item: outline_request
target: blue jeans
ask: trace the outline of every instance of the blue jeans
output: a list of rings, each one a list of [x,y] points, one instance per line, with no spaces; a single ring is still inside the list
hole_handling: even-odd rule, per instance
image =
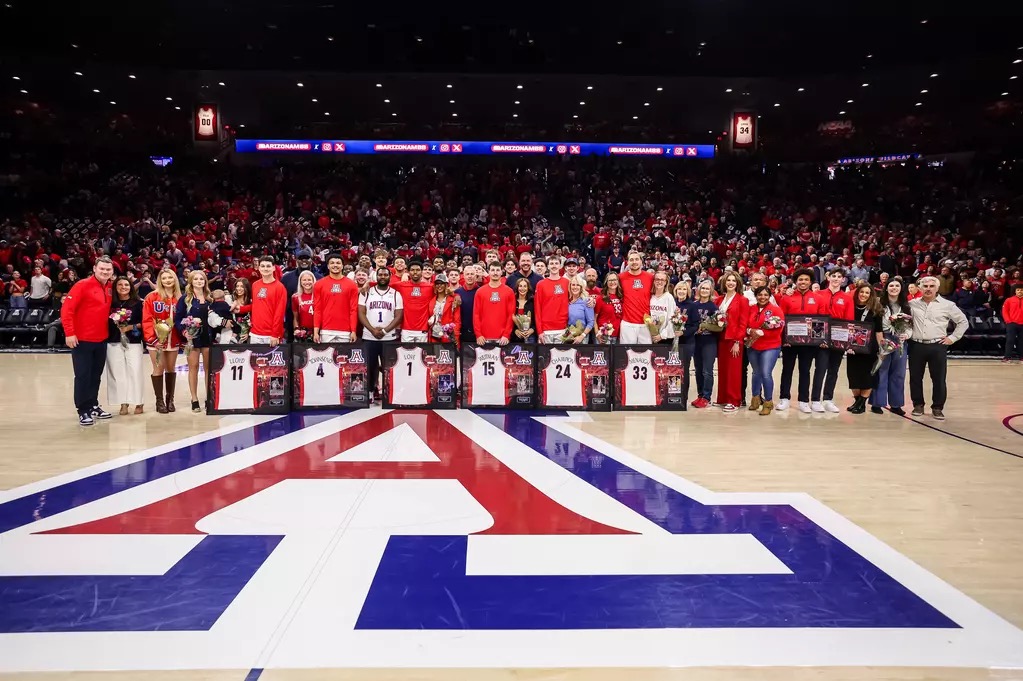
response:
[[[10,309],[23,309],[27,308],[27,298],[24,296],[12,296],[10,299]]]
[[[871,406],[902,408],[905,404],[905,382],[907,370],[908,354],[908,348],[905,343],[901,353],[895,352],[884,357],[876,378],[876,388],[870,397]]]
[[[766,401],[772,400],[774,388],[773,370],[781,353],[781,349],[777,348],[766,350],[756,350],[751,348],[747,350],[752,372],[752,397],[760,396]]]
[[[694,354],[696,381],[698,397],[711,400],[714,383],[714,366],[717,354],[717,348],[718,342],[716,334],[696,335]]]

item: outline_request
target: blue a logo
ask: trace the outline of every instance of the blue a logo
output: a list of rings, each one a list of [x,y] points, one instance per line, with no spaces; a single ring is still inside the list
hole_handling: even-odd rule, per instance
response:
[[[529,366],[532,362],[532,352],[522,350],[517,353],[517,358],[516,363],[520,365],[524,365]]]
[[[281,367],[286,366],[282,351],[277,350],[272,352],[270,358],[269,362],[269,366]]]
[[[591,365],[596,366],[606,366],[607,364],[604,351],[595,351],[592,356],[591,361]]]
[[[257,297],[261,299],[266,299],[268,296],[268,290],[270,289],[264,288],[259,291]]]
[[[562,295],[565,293],[564,288],[560,285],[555,285],[554,290],[554,294],[557,295]]]
[[[437,363],[440,364],[454,364],[449,350],[443,348],[438,352]]]
[[[357,349],[352,349],[349,358],[349,363],[356,363],[361,364],[365,363],[362,350],[355,348]]]
[[[669,365],[673,365],[677,366],[681,365],[678,351],[669,351],[669,354],[665,364]]]

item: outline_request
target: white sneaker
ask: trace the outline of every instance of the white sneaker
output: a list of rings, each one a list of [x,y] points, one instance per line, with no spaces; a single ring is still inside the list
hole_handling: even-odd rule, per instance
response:
[[[824,410],[831,413],[840,413],[840,409],[835,404],[832,400],[824,400],[823,403]]]
[[[811,413],[811,408],[809,403],[800,401],[798,404],[798,408],[800,412],[805,413]]]
[[[790,399],[780,399],[776,406],[776,410],[783,411],[788,409],[790,405]]]
[[[816,413],[825,413],[825,408],[821,401],[813,401],[810,406],[812,411]]]

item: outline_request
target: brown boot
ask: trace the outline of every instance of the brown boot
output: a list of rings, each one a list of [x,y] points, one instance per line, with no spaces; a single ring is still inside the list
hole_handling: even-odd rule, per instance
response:
[[[763,401],[759,415],[763,416],[768,415],[774,410],[774,404],[772,400]]]
[[[163,391],[164,383],[164,376],[162,374],[158,376],[151,376],[154,391],[156,399],[156,412],[162,414],[167,414],[167,408],[164,401],[164,395]]]
[[[144,413],[144,405],[140,404],[135,406],[134,413],[135,415],[139,415]]]
[[[168,412],[175,412],[174,399],[175,394],[176,378],[177,378],[175,373],[165,373],[166,393],[166,407]]]
[[[758,411],[763,403],[763,399],[759,396],[753,396],[749,404],[748,410],[753,411]]]

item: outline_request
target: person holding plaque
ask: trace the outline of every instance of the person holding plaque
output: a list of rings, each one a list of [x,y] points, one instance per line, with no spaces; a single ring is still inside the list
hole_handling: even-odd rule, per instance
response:
[[[793,336],[797,333],[806,337],[813,331],[806,325],[790,317],[805,317],[809,315],[828,315],[828,306],[821,293],[812,291],[812,272],[806,268],[794,272],[795,287],[792,292],[779,298],[779,305],[785,314],[787,325],[785,338],[790,341],[783,344],[780,398],[776,408],[780,411],[788,409],[790,404],[792,379],[797,363],[799,372],[798,387],[798,404],[800,412],[811,413],[811,394],[810,385],[811,368],[816,360],[816,370],[813,377],[813,402],[820,402],[826,371],[826,338],[818,343],[807,337],[799,345],[793,343]]]
[[[865,405],[871,394],[874,382],[874,378],[871,371],[883,334],[882,309],[876,293],[869,283],[861,283],[856,289],[853,295],[854,299],[853,320],[872,323],[872,335],[870,341],[870,352],[865,354],[855,354],[849,349],[847,363],[847,376],[854,399],[854,404],[847,408],[850,413],[861,414],[866,410]],[[882,414],[883,410],[875,404],[871,409],[873,413]]]
[[[828,311],[832,319],[845,320],[852,320],[854,303],[852,295],[842,289],[846,280],[846,271],[840,267],[836,267],[827,274],[828,287],[820,292],[828,307]],[[824,366],[826,373],[822,396],[822,402],[811,402],[811,411],[837,413],[841,410],[834,404],[834,393],[837,382],[839,371],[845,352],[840,349],[828,349],[823,355],[826,361]]]

